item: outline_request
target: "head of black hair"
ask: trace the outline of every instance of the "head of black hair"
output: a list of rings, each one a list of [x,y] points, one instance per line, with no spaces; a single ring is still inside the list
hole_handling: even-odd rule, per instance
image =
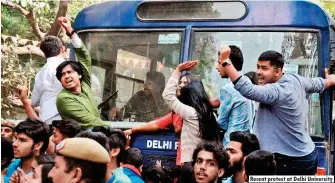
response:
[[[155,83],[156,87],[160,87],[161,91],[163,91],[165,86],[165,77],[163,73],[155,71],[151,71],[147,72],[146,76],[146,80],[149,81],[153,81],[151,82]]]
[[[177,180],[177,183],[196,183],[194,175],[194,171],[192,163],[187,162],[187,163],[184,164],[180,169],[180,175]]]
[[[179,97],[181,102],[189,106],[194,108],[198,114],[199,125],[199,129],[200,137],[205,140],[218,140],[219,138],[219,130],[220,128],[217,122],[215,117],[213,108],[210,103],[209,98],[207,94],[201,81],[197,80],[193,80],[188,84],[181,89],[180,93],[181,93],[180,97]]]
[[[88,138],[96,141],[97,142],[103,147],[108,151],[106,152],[110,152],[110,148],[108,143],[108,139],[106,135],[100,132],[94,132],[90,130],[84,130],[86,131],[82,131],[78,133],[75,137],[79,137]]]
[[[155,167],[151,167],[143,171],[142,175],[143,181],[144,179],[147,183],[149,181],[153,183],[173,183],[173,180],[171,179],[169,174],[168,171],[162,168]]]
[[[82,130],[82,128],[78,122],[72,119],[64,119],[62,120],[55,120],[52,122],[52,126],[55,128],[57,128],[62,135],[67,138],[71,138],[75,136],[77,134]]]
[[[52,179],[48,177],[49,172],[50,172],[54,165],[55,154],[43,154],[36,157],[36,162],[37,160],[38,165],[42,165],[42,182],[45,183],[52,183]]]
[[[201,151],[205,151],[213,153],[213,156],[216,161],[217,161],[218,167],[219,169],[223,168],[225,172],[228,170],[229,162],[229,156],[228,154],[224,148],[222,143],[215,141],[202,141],[204,142],[199,143],[193,153],[192,160],[192,165],[194,166],[196,162],[198,154]],[[229,176],[226,174],[225,173],[223,177],[221,177],[221,178]]]
[[[53,36],[48,35],[50,36],[45,36],[42,40],[40,46],[40,48],[44,54],[46,58],[48,58],[56,56],[60,54],[63,44],[60,38]]]
[[[6,137],[1,137],[1,149],[2,147],[1,154],[1,170],[2,170],[8,167],[14,157],[13,146],[13,141],[10,139]]]
[[[270,61],[270,65],[273,66],[275,66],[275,68],[280,68],[282,69],[284,65],[284,60],[283,56],[279,52],[271,50],[267,51],[266,51],[261,54],[258,59],[260,61]]]
[[[40,154],[44,154],[49,144],[49,126],[45,123],[38,120],[32,120],[28,118],[27,120],[21,122],[15,127],[15,131],[17,134],[22,133],[33,139],[34,143],[35,144],[40,142],[44,143],[43,144],[40,150]]]
[[[135,166],[136,168],[140,168],[143,164],[143,158],[142,154],[140,150],[136,148],[130,148],[126,150],[124,154],[123,160],[123,164],[129,164]]]
[[[72,61],[65,61],[61,63],[56,69],[56,76],[59,81],[61,81],[62,74],[63,70],[66,66],[70,65],[73,70],[78,73],[78,75],[84,76],[83,75],[83,67],[80,62]],[[80,81],[82,81],[83,77],[82,78],[81,76]]]
[[[230,135],[230,141],[238,142],[241,143],[242,151],[244,156],[246,156],[250,154],[252,152],[260,149],[260,146],[258,138],[253,134],[249,132],[245,131],[235,131],[237,132],[232,132]]]
[[[93,132],[101,132],[105,134],[108,138],[108,141],[110,149],[119,148],[120,150],[119,154],[117,156],[117,160],[119,166],[121,162],[122,162],[124,153],[125,153],[125,149],[127,141],[127,139],[123,131],[119,129],[112,128],[108,126],[97,126],[92,129]]]
[[[231,50],[231,52],[229,58],[231,61],[233,65],[237,71],[241,71],[242,69],[244,60],[242,52],[240,48],[234,45],[229,45],[229,46]],[[220,51],[218,51],[218,56],[220,56]]]
[[[276,168],[277,166],[274,155],[270,152],[259,150],[258,150],[251,153],[247,156],[244,164],[245,168],[245,172],[247,176],[252,175],[276,175]]]

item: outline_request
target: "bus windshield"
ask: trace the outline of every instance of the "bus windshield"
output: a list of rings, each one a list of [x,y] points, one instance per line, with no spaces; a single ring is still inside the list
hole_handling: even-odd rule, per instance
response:
[[[318,65],[319,61],[318,52],[319,49],[318,44],[319,38],[317,33],[307,32],[236,32],[218,32],[194,31],[192,37],[191,56],[192,60],[200,60],[200,66],[197,71],[211,96],[218,96],[220,88],[229,81],[226,79],[221,79],[215,67],[219,48],[221,44],[235,45],[241,48],[244,58],[244,63],[242,73],[255,72],[259,55],[263,52],[269,50],[273,50],[281,52],[283,54],[285,61],[284,72],[288,72],[298,74],[307,77],[318,77]],[[308,122],[306,126],[311,135],[320,136],[324,136],[324,134],[321,119],[321,113],[320,94],[311,94],[309,97],[309,105]],[[252,75],[256,73],[248,73]]]
[[[162,94],[165,84],[180,61],[182,31],[180,32],[144,32],[83,32],[79,34],[90,53],[92,60],[92,91],[97,103],[98,104],[105,101],[101,108],[101,116],[103,120],[114,121],[139,122],[147,122],[163,116],[167,114],[169,110],[162,98]],[[109,97],[117,91],[117,96]]]

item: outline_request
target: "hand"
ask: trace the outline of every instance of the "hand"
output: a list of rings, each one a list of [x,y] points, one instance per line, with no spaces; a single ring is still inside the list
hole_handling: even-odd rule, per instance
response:
[[[24,86],[19,86],[17,87],[19,95],[19,99],[23,102],[21,103],[24,103],[28,101],[28,89],[26,85],[22,85]]]
[[[210,104],[213,108],[219,108],[220,106],[220,100],[217,98],[209,98]]]
[[[28,183],[28,177],[25,173],[21,168],[18,168],[17,171],[19,178],[19,183]]]
[[[132,130],[130,129],[126,130],[125,129],[124,133],[127,137],[128,136],[132,135]]]
[[[325,78],[331,80],[333,84],[334,86],[335,84],[335,75],[333,74],[329,74],[329,69],[327,68],[325,68]]]
[[[157,62],[157,64],[156,71],[159,72],[164,68],[165,62],[161,61],[163,62]]]
[[[126,150],[130,148],[130,144],[131,136],[130,135],[126,135],[127,142],[125,148]]]
[[[188,61],[184,63],[179,64],[176,69],[178,72],[186,71],[191,70],[195,68],[197,66],[198,62],[199,61],[196,60],[192,61]]]
[[[161,160],[157,160],[155,166],[157,168],[162,168]]]
[[[70,22],[67,17],[59,17],[57,20],[58,24],[64,32],[69,33],[71,33],[73,29],[72,28],[70,24]]]
[[[19,183],[19,177],[18,172],[14,172],[10,178],[9,183]]]
[[[220,59],[221,63],[226,60],[229,59],[230,54],[231,50],[229,46],[227,45],[221,45],[219,52],[220,52],[219,61]]]

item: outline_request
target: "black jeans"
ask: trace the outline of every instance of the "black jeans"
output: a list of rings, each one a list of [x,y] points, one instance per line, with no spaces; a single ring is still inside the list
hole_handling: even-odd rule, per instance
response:
[[[305,156],[301,157],[292,157],[284,155],[278,153],[274,153],[276,162],[277,164],[277,175],[315,175],[317,171],[318,159],[318,153],[316,147],[313,152]]]

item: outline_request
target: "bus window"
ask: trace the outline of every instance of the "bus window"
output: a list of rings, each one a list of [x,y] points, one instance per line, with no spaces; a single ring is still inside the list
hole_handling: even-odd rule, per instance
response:
[[[200,60],[200,65],[197,71],[210,93],[215,96],[219,94],[220,88],[229,80],[220,78],[215,67],[217,59],[217,52],[222,44],[235,45],[241,48],[244,58],[244,63],[242,71],[244,73],[255,71],[258,58],[261,53],[268,50],[275,50],[283,54],[285,61],[284,72],[295,73],[307,77],[314,77],[318,76],[318,37],[317,33],[301,32],[213,32],[195,31],[193,37],[191,55],[193,60]],[[309,105],[308,122],[306,126],[311,135],[323,136],[324,133],[321,121],[320,94],[313,94],[309,96]]]
[[[90,53],[93,65],[92,72],[92,90],[95,98],[98,104],[106,100],[112,94],[117,91],[119,92],[101,107],[101,117],[105,120],[116,121],[147,122],[163,116],[170,111],[162,98],[162,94],[165,84],[180,61],[181,45],[181,38],[182,32],[83,32],[79,34]]]

